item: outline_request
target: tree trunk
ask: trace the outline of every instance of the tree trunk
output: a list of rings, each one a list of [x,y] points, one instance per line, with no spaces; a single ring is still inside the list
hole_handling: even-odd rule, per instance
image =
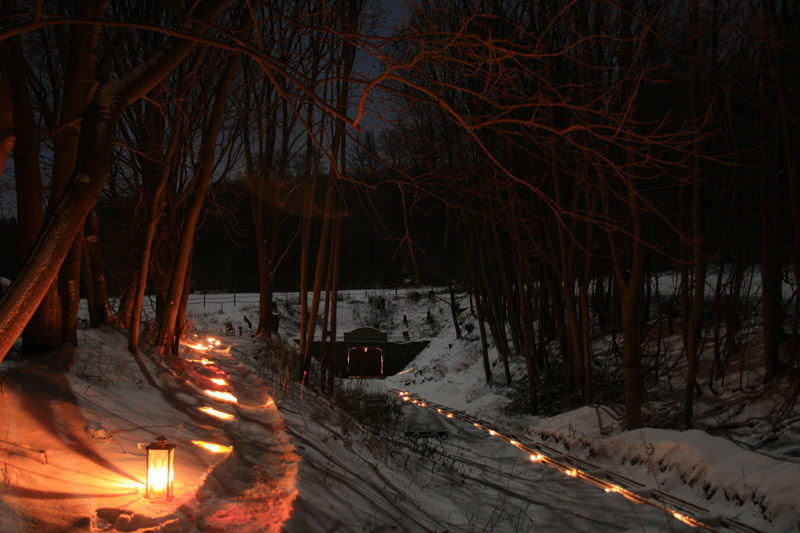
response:
[[[452,282],[448,282],[448,288],[450,303],[451,314],[456,334],[456,339],[461,339],[462,335],[458,319],[458,315],[459,307],[456,300],[454,288]]]
[[[762,224],[761,228],[762,244],[762,303],[764,352],[766,371],[765,380],[770,380],[779,372],[779,357],[778,350],[781,338],[782,324],[781,267],[778,258],[777,243],[778,233],[775,218],[776,192],[774,172],[770,164],[771,158],[768,153],[764,153],[761,166],[760,185],[760,203]],[[765,139],[771,136],[766,126],[767,119],[763,119]],[[766,144],[772,147],[772,142]]]
[[[11,57],[7,70],[10,75],[15,135],[17,139],[13,154],[17,195],[18,231],[18,253],[20,269],[24,268],[25,260],[32,251],[43,223],[44,188],[42,182],[39,158],[40,146],[37,128],[27,86],[29,69],[24,59],[19,37],[15,37],[10,40]],[[42,298],[42,304],[29,302],[25,303],[36,311],[29,320],[25,320],[22,347],[23,354],[32,355],[58,349],[62,346],[61,311],[57,289],[54,285],[48,288]],[[4,355],[0,351],[0,361]]]
[[[691,207],[693,244],[694,288],[690,315],[684,315],[684,321],[688,321],[688,328],[685,329],[687,336],[685,343],[688,364],[685,397],[684,421],[687,427],[691,427],[693,416],[693,402],[700,355],[698,349],[701,334],[706,272],[706,260],[703,254],[702,242],[704,237],[702,223],[700,147],[695,145],[690,180],[692,191],[692,202]],[[697,39],[691,39],[694,55],[691,59],[689,87],[689,122],[699,124],[701,120],[698,90],[699,82],[698,62],[699,58]],[[698,25],[697,3],[693,3],[689,6],[692,31],[696,36],[699,30]]]
[[[178,145],[182,130],[182,124],[174,125],[169,147],[163,159],[163,164],[149,203],[147,207],[147,224],[141,247],[136,278],[134,282],[135,290],[131,308],[128,350],[133,353],[137,353],[139,344],[141,312],[147,281],[153,244],[161,216],[163,203],[162,197],[172,170],[172,163],[178,148]]]
[[[332,261],[333,267],[331,293],[330,337],[328,348],[329,360],[328,381],[327,386],[329,391],[333,391],[334,379],[338,370],[336,366],[337,305],[338,301],[338,286],[340,270],[340,264],[342,233],[344,214],[340,208],[338,214],[334,230],[335,236],[333,246],[333,254]]]
[[[480,278],[485,281],[484,302],[488,315],[489,324],[501,357],[506,382],[506,386],[511,386],[511,377],[508,357],[509,353],[509,349],[505,332],[505,325],[502,315],[501,307],[502,303],[498,301],[501,291],[497,285],[495,272],[492,272],[491,279],[480,237],[476,240],[477,247],[478,263],[480,267]],[[475,227],[475,234],[479,235],[477,227]],[[478,224],[473,218],[473,225]]]
[[[330,227],[333,214],[335,199],[335,179],[331,177],[327,190],[321,232],[317,252],[314,281],[312,292],[312,302],[308,317],[305,335],[305,341],[299,378],[302,383],[306,384],[309,377],[313,341],[315,333],[317,314],[319,310],[320,297],[329,254]]]
[[[88,215],[85,225],[85,243],[86,259],[88,263],[87,272],[91,275],[86,280],[87,288],[91,287],[91,294],[86,296],[91,300],[89,306],[90,314],[90,326],[95,327],[108,323],[112,315],[110,309],[108,299],[108,293],[104,275],[104,264],[98,219],[93,209]]]
[[[81,125],[80,118],[84,113],[96,83],[97,47],[100,30],[99,25],[72,25],[68,59],[65,71],[64,88],[61,103],[61,113],[56,133],[53,138],[53,171],[50,198],[51,202],[60,197],[66,187],[75,166]],[[57,286],[60,298],[62,322],[62,341],[77,346],[77,317],[80,298],[80,275],[84,244],[83,228],[79,228],[77,235],[60,269]],[[76,18],[101,19],[108,0],[90,0],[77,5]]]
[[[11,91],[11,86],[9,80],[10,69],[4,68],[0,70],[0,176],[5,169],[7,162],[16,141],[16,136],[14,132],[13,107],[13,101]],[[0,64],[5,65],[9,62],[10,48],[8,43],[0,44]]]
[[[20,272],[0,303],[0,362],[4,358],[57,277],[58,271],[87,215],[97,202],[110,169],[114,128],[124,108],[142,96],[172,71],[194,46],[193,41],[174,38],[170,40],[144,67],[132,70],[122,78],[110,81],[98,88],[84,114],[81,130],[75,167],[66,189],[54,206]],[[233,0],[210,0],[199,5],[190,26],[185,29],[185,35],[201,35],[208,25],[197,22],[211,19]]]
[[[523,270],[526,266],[523,261],[522,251],[518,251],[516,255],[517,257],[517,266],[516,268],[517,280],[518,303],[520,307],[522,326],[523,348],[523,354],[526,364],[530,410],[531,414],[537,414],[538,406],[536,391],[536,374],[533,357],[532,342],[533,333],[530,327],[531,319],[528,313],[528,299],[524,288],[526,286],[523,274]]]
[[[228,94],[236,75],[241,59],[240,53],[234,53],[229,56],[215,91],[213,108],[203,133],[196,171],[197,177],[192,199],[185,216],[174,264],[171,282],[157,341],[157,345],[161,346],[163,355],[168,355],[174,344],[176,327],[193,248],[195,231],[205,198],[208,185],[211,180],[217,148],[217,140],[227,102]]]
[[[472,224],[470,224],[469,235],[468,259],[472,291],[475,302],[475,306],[481,342],[481,351],[484,369],[486,384],[490,386],[492,385],[491,367],[488,354],[488,345],[484,321],[483,317],[482,304],[478,279],[475,266],[475,250],[474,241],[477,237]]]

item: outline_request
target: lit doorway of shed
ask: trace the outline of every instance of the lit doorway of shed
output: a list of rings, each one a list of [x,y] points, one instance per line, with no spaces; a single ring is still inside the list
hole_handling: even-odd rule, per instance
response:
[[[363,378],[370,377],[384,377],[384,356],[382,348],[372,347],[353,347],[348,350],[347,357],[347,361],[348,377],[359,377]]]

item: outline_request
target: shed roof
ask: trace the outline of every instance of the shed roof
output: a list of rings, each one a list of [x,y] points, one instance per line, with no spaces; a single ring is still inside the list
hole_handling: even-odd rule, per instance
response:
[[[371,327],[361,327],[345,333],[343,335],[344,340],[346,343],[361,342],[387,342],[387,333],[383,332]]]

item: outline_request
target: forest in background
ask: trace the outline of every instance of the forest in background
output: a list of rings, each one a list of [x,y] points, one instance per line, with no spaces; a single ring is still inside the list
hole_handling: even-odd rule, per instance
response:
[[[768,379],[798,372],[798,280],[800,276],[800,185],[797,178],[800,8],[793,0],[623,1],[493,1],[470,4],[441,0],[393,6],[356,0],[277,2],[211,0],[166,6],[146,0],[98,0],[74,2],[15,1],[0,6],[0,154],[5,180],[16,180],[17,240],[4,237],[3,246],[18,246],[15,281],[0,302],[0,356],[4,358],[21,332],[23,352],[34,353],[77,345],[77,301],[87,298],[93,326],[108,323],[130,330],[130,351],[140,349],[140,310],[145,292],[156,296],[158,328],[144,339],[168,356],[177,350],[190,290],[209,290],[219,272],[250,272],[230,281],[257,285],[261,300],[258,333],[270,337],[275,286],[294,285],[302,296],[297,378],[305,381],[312,370],[310,345],[336,340],[335,305],[340,285],[431,280],[449,288],[468,286],[474,301],[488,383],[488,344],[497,346],[509,385],[508,357],[525,358],[530,410],[536,411],[541,380],[557,377],[591,403],[593,391],[593,338],[613,331],[624,357],[624,403],[629,427],[643,425],[643,345],[656,317],[681,332],[687,365],[683,424],[691,426],[700,349],[713,350],[712,376],[720,376],[731,358],[742,353],[742,326],[756,312],[762,322],[759,357]],[[667,301],[653,301],[653,275],[666,269],[680,273],[679,291]],[[759,268],[761,286],[748,286],[746,272]],[[332,384],[334,371],[323,365],[321,382]],[[238,256],[251,268],[239,271]]]

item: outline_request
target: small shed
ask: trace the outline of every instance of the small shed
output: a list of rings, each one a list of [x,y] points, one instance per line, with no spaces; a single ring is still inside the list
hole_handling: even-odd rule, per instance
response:
[[[371,327],[363,327],[344,333],[343,337],[346,353],[347,377],[384,377],[384,352],[387,342],[387,334]]]

